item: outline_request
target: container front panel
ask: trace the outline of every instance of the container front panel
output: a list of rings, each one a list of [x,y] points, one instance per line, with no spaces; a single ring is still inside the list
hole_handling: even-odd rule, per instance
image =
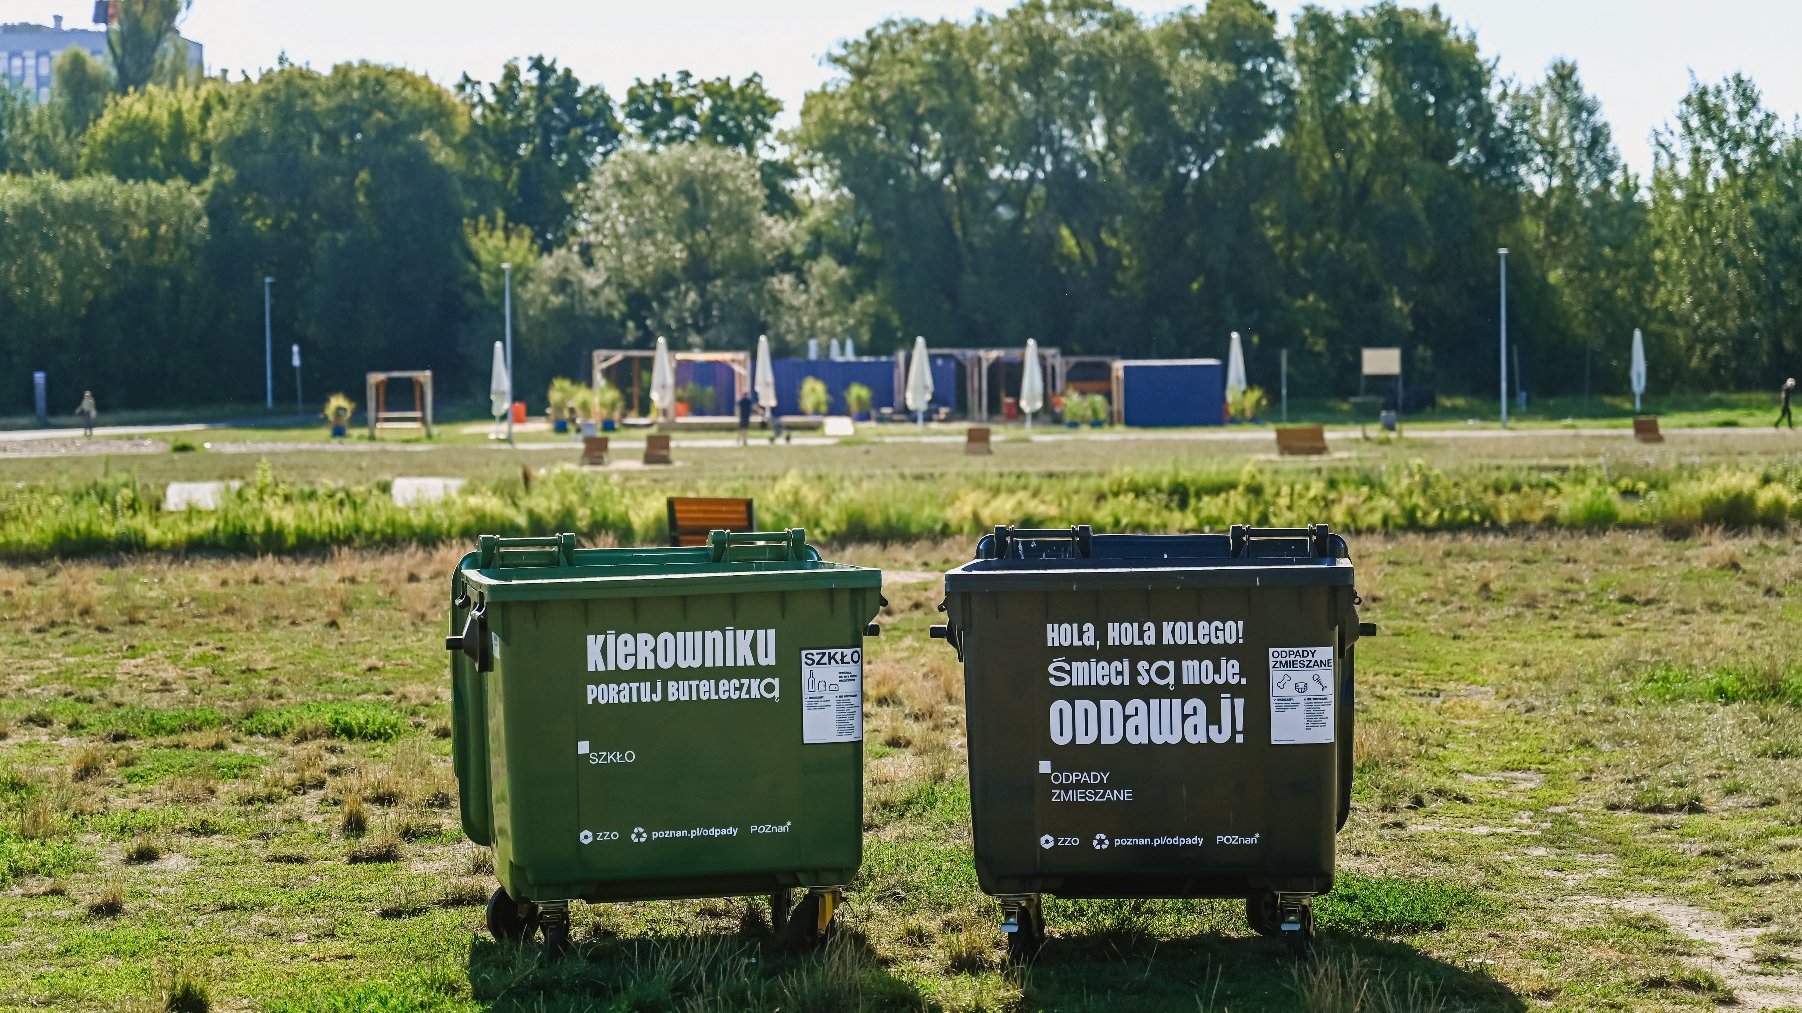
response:
[[[860,865],[862,817],[862,632],[877,608],[875,589],[512,603],[490,607],[497,661],[490,691],[497,835],[505,841],[496,863],[514,866],[502,881],[525,898],[684,896],[687,883],[734,884],[840,883]]]
[[[979,877],[988,893],[1054,892],[1072,895],[1232,895],[1252,888],[1325,889],[1331,880],[1338,799],[1338,737],[1350,732],[1349,714],[1339,714],[1341,598],[1350,590],[1323,587],[953,593],[953,620],[963,629],[975,846]]]

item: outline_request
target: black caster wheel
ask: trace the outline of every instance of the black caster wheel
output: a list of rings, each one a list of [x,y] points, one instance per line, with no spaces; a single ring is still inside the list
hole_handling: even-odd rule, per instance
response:
[[[1036,958],[1044,945],[1046,937],[1045,921],[1042,908],[1037,903],[1022,905],[1013,921],[1013,931],[1006,931],[1008,960],[1011,964],[1026,964]]]
[[[1245,906],[1247,919],[1251,928],[1260,935],[1269,938],[1282,936],[1280,907],[1274,893],[1267,892],[1246,898]]]
[[[1309,960],[1315,955],[1315,936],[1314,915],[1311,905],[1303,906],[1300,930],[1283,932],[1284,940],[1296,960]]]
[[[492,937],[498,941],[517,943],[529,937],[536,929],[536,905],[518,903],[507,894],[504,888],[497,888],[488,900],[485,914],[486,926]]]
[[[790,918],[794,903],[792,891],[786,889],[770,894],[769,901],[770,928],[773,934],[782,935]]]
[[[782,939],[792,947],[806,949],[816,947],[825,941],[832,927],[838,899],[836,894],[807,891],[793,906],[781,930]]]

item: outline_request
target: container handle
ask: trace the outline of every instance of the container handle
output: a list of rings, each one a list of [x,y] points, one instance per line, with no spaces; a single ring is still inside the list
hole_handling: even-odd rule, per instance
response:
[[[1326,524],[1313,524],[1303,527],[1253,527],[1246,525],[1232,525],[1229,530],[1229,542],[1232,556],[1236,558],[1245,556],[1251,542],[1255,540],[1306,540],[1311,554],[1316,557],[1329,558],[1336,556],[1335,538]]]
[[[1065,539],[1074,543],[1079,558],[1089,558],[1092,553],[1092,528],[1088,525],[1073,525],[1067,528],[1021,528],[1013,526],[997,526],[992,536],[983,538],[979,546],[979,551],[987,550],[987,559],[1007,559],[1012,542],[1019,539],[1042,540]]]
[[[718,563],[752,561],[797,562],[819,560],[818,552],[806,543],[805,529],[791,528],[783,531],[765,532],[731,532],[719,529],[709,531],[708,542],[712,561]]]
[[[497,565],[558,567],[573,565],[577,542],[575,533],[562,533],[551,536],[521,537],[479,536],[477,569],[487,569]]]

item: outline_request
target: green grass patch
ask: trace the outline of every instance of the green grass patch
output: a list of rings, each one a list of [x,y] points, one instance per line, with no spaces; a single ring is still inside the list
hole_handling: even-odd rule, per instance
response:
[[[222,727],[226,722],[225,715],[211,708],[165,709],[128,707],[90,718],[87,726],[118,739],[153,739]]]
[[[1353,872],[1341,872],[1336,876],[1334,890],[1316,901],[1317,918],[1325,926],[1356,933],[1388,935],[1444,930],[1459,913],[1485,907],[1482,897],[1470,888],[1441,880],[1365,875]]]
[[[8,887],[21,878],[38,876],[51,877],[65,875],[90,867],[94,860],[92,852],[73,841],[56,839],[28,839],[0,830],[0,888]]]
[[[407,719],[388,704],[368,701],[310,701],[302,703],[284,705],[252,713],[240,723],[240,730],[251,735],[297,739],[330,738],[353,741],[390,741],[404,734],[410,728]]]
[[[1643,677],[1642,689],[1645,696],[1659,702],[1711,701],[1722,704],[1751,703],[1774,703],[1802,707],[1802,666],[1774,661],[1768,664],[1740,667],[1730,666],[1698,671],[1673,665],[1659,665]]]

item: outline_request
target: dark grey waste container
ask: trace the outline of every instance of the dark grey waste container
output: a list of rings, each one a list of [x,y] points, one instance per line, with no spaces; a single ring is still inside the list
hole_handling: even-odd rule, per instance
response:
[[[1353,568],[1345,541],[1323,526],[1289,529],[1232,528],[1228,534],[1172,535],[1095,534],[1081,526],[1054,530],[999,529],[981,540],[973,561],[946,574],[946,624],[932,631],[955,646],[964,665],[975,858],[980,888],[1001,900],[1011,949],[1018,955],[1036,952],[1045,932],[1039,897],[1244,897],[1253,927],[1305,951],[1312,937],[1312,898],[1333,888],[1336,833],[1349,814],[1355,643],[1360,634]]]

